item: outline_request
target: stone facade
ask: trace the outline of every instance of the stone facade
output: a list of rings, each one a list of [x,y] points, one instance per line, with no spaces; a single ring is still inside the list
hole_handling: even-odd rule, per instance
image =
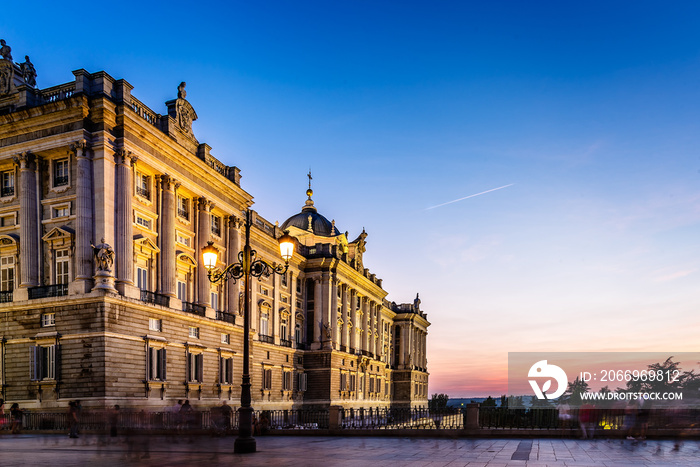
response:
[[[178,98],[167,102],[167,114],[156,114],[131,95],[132,85],[101,72],[74,71],[75,81],[43,90],[17,78],[20,67],[3,58],[3,69],[12,76],[0,91],[0,263],[0,390],[4,399],[31,408],[64,408],[69,400],[81,399],[84,405],[161,408],[188,397],[195,406],[211,406],[225,399],[237,405],[241,390],[243,322],[241,281],[211,284],[202,263],[201,249],[211,240],[221,253],[219,267],[235,261],[245,241],[242,221],[253,197],[240,187],[240,169],[224,165],[210,154],[211,147],[197,141],[191,126],[197,116],[186,97],[185,82],[178,87]],[[330,406],[377,407],[426,405],[428,379],[426,354],[427,320],[418,303],[398,305],[387,302],[381,280],[362,266],[366,232],[351,242],[314,209],[311,190],[303,210],[283,225],[299,241],[287,274],[252,280],[251,348],[252,404],[256,410]],[[272,262],[280,262],[277,241],[283,230],[253,211],[251,242],[258,255]],[[296,225],[313,214],[305,229]]]

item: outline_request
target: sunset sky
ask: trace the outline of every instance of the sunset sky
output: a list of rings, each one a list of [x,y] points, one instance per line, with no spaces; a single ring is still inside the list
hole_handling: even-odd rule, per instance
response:
[[[268,220],[281,222],[302,209],[308,169],[312,169],[315,206],[353,239],[365,228],[368,233],[365,265],[382,278],[390,301],[411,302],[418,291],[430,322],[428,348],[431,393],[445,392],[454,397],[497,396],[507,391],[508,352],[633,351],[698,352],[700,314],[700,4],[696,2],[390,2],[386,1],[138,2],[128,0],[114,4],[11,3],[3,6],[0,35],[11,46],[15,62],[31,56],[42,88],[73,81],[72,70],[105,71],[134,85],[133,95],[158,113],[166,113],[164,102],[176,97],[178,83],[187,81],[187,97],[200,118],[192,125],[197,139],[210,145],[214,157],[242,169],[242,187],[254,195],[257,209]]]

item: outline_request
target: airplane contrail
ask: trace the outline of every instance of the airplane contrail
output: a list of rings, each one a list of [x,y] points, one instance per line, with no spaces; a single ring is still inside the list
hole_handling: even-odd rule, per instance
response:
[[[429,207],[424,210],[429,210],[450,204],[481,195],[491,192],[506,188],[515,185],[513,184],[507,185],[492,189],[478,193],[467,196],[454,200],[437,205]]]

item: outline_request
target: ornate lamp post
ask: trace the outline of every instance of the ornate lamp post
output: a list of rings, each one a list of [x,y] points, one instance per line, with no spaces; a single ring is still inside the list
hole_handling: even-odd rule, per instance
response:
[[[294,246],[294,239],[286,233],[279,238],[280,252],[285,264],[268,263],[262,259],[256,259],[256,253],[250,245],[251,211],[246,209],[245,234],[245,245],[243,251],[239,252],[238,257],[239,261],[229,265],[220,272],[216,271],[218,252],[211,241],[202,251],[204,264],[208,272],[208,277],[211,282],[226,281],[230,279],[236,280],[243,278],[244,282],[244,316],[243,359],[241,405],[239,411],[239,434],[234,445],[234,453],[251,453],[256,451],[256,441],[253,435],[253,428],[252,424],[253,412],[251,405],[251,381],[249,367],[249,343],[251,296],[251,276],[258,277],[264,276],[269,277],[272,273],[283,274],[288,270],[289,262],[293,254]]]

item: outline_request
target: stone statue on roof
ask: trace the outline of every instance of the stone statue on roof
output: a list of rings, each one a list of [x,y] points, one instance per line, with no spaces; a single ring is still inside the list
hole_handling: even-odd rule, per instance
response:
[[[28,55],[25,58],[25,62],[19,64],[23,79],[29,85],[33,87],[36,86],[36,78],[37,74],[34,66],[31,62]]]
[[[0,39],[0,55],[1,55],[3,59],[7,60],[12,61],[11,48],[7,45],[5,40],[4,39]]]

